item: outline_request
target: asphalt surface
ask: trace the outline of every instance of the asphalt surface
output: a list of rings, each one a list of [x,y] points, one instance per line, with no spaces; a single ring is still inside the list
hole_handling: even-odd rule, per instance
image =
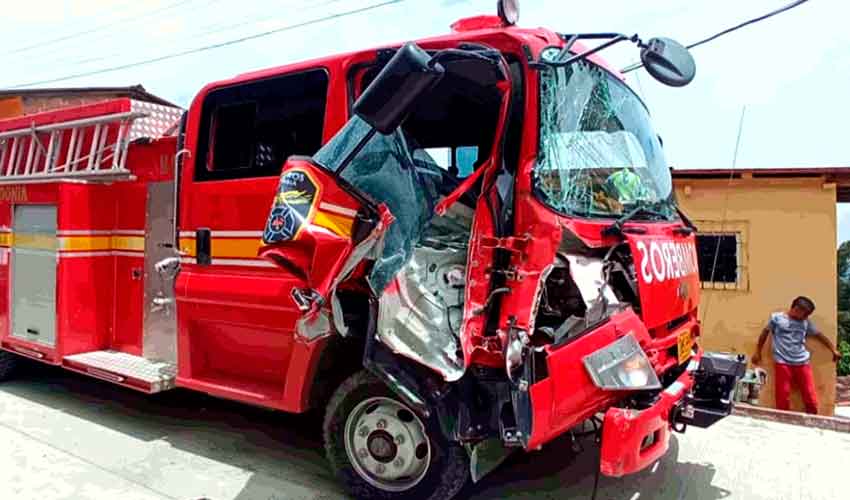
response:
[[[33,500],[199,500],[316,500],[346,498],[323,462],[319,415],[294,416],[254,408],[177,389],[151,397],[57,369],[32,369],[12,381],[0,384],[0,499]],[[650,499],[848,499],[849,493],[850,435],[731,416],[708,431],[690,428],[685,435],[675,437],[669,454],[650,469],[624,479],[601,478],[597,499]],[[591,440],[585,441],[585,453],[574,454],[567,439],[560,439],[534,454],[517,454],[478,484],[468,486],[459,498],[466,500],[502,498],[521,499],[590,499],[598,451]]]

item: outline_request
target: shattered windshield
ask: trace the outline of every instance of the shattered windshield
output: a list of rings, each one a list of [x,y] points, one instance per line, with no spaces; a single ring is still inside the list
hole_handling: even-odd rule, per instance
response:
[[[437,187],[442,175],[435,161],[423,150],[414,148],[409,138],[399,130],[387,135],[377,133],[357,155],[339,176],[379,204],[385,204],[395,219],[385,234],[380,256],[376,260],[368,279],[371,287],[377,293],[382,292],[393,278],[410,259],[415,245],[421,241],[424,230],[434,216],[434,209],[439,197]],[[323,147],[313,156],[314,161],[331,171],[336,171],[355,146],[370,130],[370,126],[356,115]]]
[[[541,71],[540,90],[540,141],[538,158],[533,171],[534,188],[539,199],[559,212],[582,217],[617,217],[637,208],[643,208],[663,219],[675,218],[671,177],[657,136],[651,126],[648,114],[640,100],[620,81],[606,71],[587,61],[581,61],[567,67],[549,67]]]

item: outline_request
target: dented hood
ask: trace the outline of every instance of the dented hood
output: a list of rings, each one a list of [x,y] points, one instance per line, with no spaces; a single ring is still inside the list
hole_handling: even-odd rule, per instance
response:
[[[643,319],[647,327],[651,329],[686,315],[698,307],[700,294],[700,286],[695,235],[678,235],[668,228],[655,234],[640,234],[628,233],[626,237],[633,256]]]

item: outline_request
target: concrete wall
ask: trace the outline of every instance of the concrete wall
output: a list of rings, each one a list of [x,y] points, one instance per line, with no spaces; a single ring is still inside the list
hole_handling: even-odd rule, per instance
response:
[[[834,341],[836,337],[836,187],[816,178],[770,179],[764,178],[727,180],[679,179],[674,180],[678,199],[685,212],[704,232],[737,231],[741,236],[743,254],[741,260],[743,278],[736,289],[702,289],[703,346],[710,350],[739,352],[752,356],[759,335],[771,312],[785,310],[796,295],[807,295],[815,301],[817,308],[812,319],[819,328]],[[818,342],[809,340],[821,414],[832,415],[834,411],[836,372],[830,353]],[[763,352],[770,380],[760,400],[762,405],[774,407],[773,362],[769,340]],[[803,409],[799,395],[795,390],[792,396],[792,409]]]

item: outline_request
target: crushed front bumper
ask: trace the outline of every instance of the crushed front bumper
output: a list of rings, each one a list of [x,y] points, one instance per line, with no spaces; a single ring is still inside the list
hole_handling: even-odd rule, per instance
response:
[[[675,426],[682,432],[688,424],[706,428],[732,412],[734,388],[746,369],[746,359],[742,356],[708,353],[700,351],[691,359],[686,370],[662,392],[652,406],[642,410],[619,408],[611,408],[607,411],[603,422],[600,470],[603,475],[618,477],[640,471],[662,457],[668,450],[671,427]]]

